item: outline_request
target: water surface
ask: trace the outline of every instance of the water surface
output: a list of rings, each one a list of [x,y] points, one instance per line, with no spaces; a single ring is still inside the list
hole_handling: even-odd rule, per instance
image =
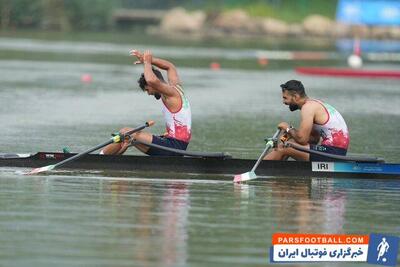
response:
[[[271,179],[246,185],[234,185],[229,182],[146,179],[134,178],[129,180],[109,179],[93,176],[56,176],[18,177],[2,169],[0,183],[1,188],[0,235],[0,264],[7,266],[93,266],[268,266],[268,252],[271,242],[271,235],[276,232],[325,233],[368,233],[372,232],[400,234],[398,212],[400,183],[396,181],[386,182],[380,181],[343,179],[339,180],[323,179]]]
[[[15,168],[0,168],[0,266],[267,266],[272,234],[278,232],[368,234],[372,232],[400,235],[398,207],[400,203],[400,185],[398,181],[385,181],[342,179],[317,179],[309,177],[285,178],[273,178],[244,185],[235,185],[215,179],[205,181],[198,177],[193,180],[181,180],[179,176],[145,178],[140,175],[131,176],[107,175],[97,172],[66,172],[34,176],[20,176]],[[84,57],[91,52],[86,43],[68,44],[38,43],[32,39],[38,52],[23,45],[16,57],[9,47],[10,42],[0,42],[0,82],[0,123],[1,127],[0,152],[32,153],[38,151],[60,151],[67,146],[74,152],[80,152],[107,140],[111,133],[125,126],[135,127],[152,118],[157,124],[150,131],[163,134],[164,128],[160,103],[139,90],[136,81],[143,69],[139,66],[132,66],[129,57],[122,63],[120,58],[126,57],[120,46],[99,44],[101,54],[108,49],[114,49],[110,56],[111,62],[93,62]],[[179,67],[179,72],[192,107],[193,117],[193,139],[188,149],[195,151],[226,151],[239,158],[257,158],[264,146],[263,139],[273,134],[277,123],[284,120],[298,126],[299,114],[290,112],[281,102],[280,84],[290,79],[302,79],[310,96],[323,99],[340,110],[349,125],[351,136],[350,153],[376,155],[392,162],[400,162],[399,132],[396,126],[400,121],[400,84],[397,80],[322,78],[300,76],[293,71],[294,64],[287,62],[278,68],[267,68],[249,71],[240,68],[215,71],[205,68]],[[189,55],[198,53],[199,58],[208,57],[207,48],[165,49],[156,52],[174,53],[188,61],[193,60]],[[93,82],[89,84],[81,83],[80,78],[85,73],[92,74]],[[232,55],[232,50],[209,50],[227,58]],[[395,68],[387,64],[372,64],[368,68]],[[346,266],[346,264],[323,264],[327,266]],[[237,53],[245,58],[247,49]],[[127,154],[140,154],[131,148]]]

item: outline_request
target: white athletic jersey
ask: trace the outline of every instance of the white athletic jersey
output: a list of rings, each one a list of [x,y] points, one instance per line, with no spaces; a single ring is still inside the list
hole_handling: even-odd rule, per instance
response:
[[[328,116],[327,120],[324,124],[320,124],[314,123],[312,128],[319,133],[322,138],[322,145],[340,148],[347,149],[349,145],[350,139],[348,128],[345,121],[342,116],[335,108],[330,105],[319,100],[313,99],[308,100],[311,101],[315,101],[321,104],[324,108]]]
[[[189,102],[184,94],[182,87],[180,85],[176,85],[174,88],[178,91],[181,97],[181,107],[178,111],[174,113],[169,110],[163,101],[163,107],[162,109],[165,121],[166,121],[166,129],[167,133],[166,137],[174,138],[185,142],[189,143],[191,136],[191,110]]]

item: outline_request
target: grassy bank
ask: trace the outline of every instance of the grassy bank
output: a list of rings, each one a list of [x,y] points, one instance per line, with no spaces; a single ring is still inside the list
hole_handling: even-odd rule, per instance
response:
[[[300,22],[304,20],[304,18],[312,14],[319,14],[334,19],[336,14],[337,0],[249,0],[245,1],[239,0],[230,0],[226,1],[223,1],[221,6],[223,10],[227,10],[239,8],[245,10],[250,16],[263,17],[270,17],[280,19],[289,22],[289,23]]]

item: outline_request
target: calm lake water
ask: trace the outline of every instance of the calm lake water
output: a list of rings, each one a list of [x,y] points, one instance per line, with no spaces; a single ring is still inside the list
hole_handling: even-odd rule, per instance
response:
[[[280,232],[368,234],[372,232],[400,235],[400,181],[385,181],[342,179],[314,179],[307,176],[294,179],[276,178],[238,186],[228,182],[153,178],[106,176],[95,173],[73,173],[27,177],[16,174],[17,169],[0,167],[0,266],[268,266],[272,233]],[[50,41],[0,37],[0,123],[1,127],[0,152],[61,151],[64,146],[76,153],[108,140],[111,133],[125,126],[136,126],[150,119],[155,120],[154,133],[164,133],[160,103],[140,91],[135,83],[143,67],[132,65],[128,55],[129,48],[147,48],[143,43],[126,44]],[[301,76],[292,71],[296,63],[276,61],[270,67],[246,70],[233,66],[216,71],[196,65],[196,60],[211,61],[207,47],[172,48],[152,43],[149,48],[165,56],[185,61],[184,67],[177,66],[193,111],[193,139],[188,149],[195,151],[226,151],[239,158],[257,158],[264,146],[263,139],[273,134],[277,123],[284,120],[297,125],[300,114],[291,112],[281,103],[280,84],[290,79],[302,79],[309,96],[323,99],[340,110],[349,125],[351,136],[350,153],[376,155],[392,162],[399,162],[400,84],[399,80],[323,78]],[[234,52],[217,47],[210,51],[212,60],[229,59],[235,54],[243,56],[254,52],[253,48],[235,48]],[[371,63],[366,68],[398,69],[399,65]],[[93,83],[83,84],[79,79],[86,73],[93,75]],[[343,266],[347,265],[323,263],[324,266]],[[128,154],[140,154],[132,149]],[[186,67],[191,60],[194,67]],[[90,60],[97,57],[103,60]]]

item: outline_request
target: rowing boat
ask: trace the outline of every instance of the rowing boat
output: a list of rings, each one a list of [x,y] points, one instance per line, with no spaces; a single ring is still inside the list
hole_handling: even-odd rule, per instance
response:
[[[208,175],[220,175],[220,179],[232,180],[232,175],[245,172],[252,168],[255,162],[254,160],[233,158],[228,155],[215,157],[154,157],[130,155],[116,156],[92,154],[88,154],[77,161],[71,162],[63,167],[64,169],[106,171],[141,172],[174,173]],[[259,177],[263,178],[272,176],[281,177],[315,177],[338,178],[361,178],[384,179],[400,179],[400,164],[387,163],[381,162],[342,162],[338,161],[326,162],[273,161],[262,161],[258,167],[256,172]],[[0,167],[12,167],[35,168],[60,162],[77,154],[71,153],[45,152],[39,152],[34,154],[0,154]]]

